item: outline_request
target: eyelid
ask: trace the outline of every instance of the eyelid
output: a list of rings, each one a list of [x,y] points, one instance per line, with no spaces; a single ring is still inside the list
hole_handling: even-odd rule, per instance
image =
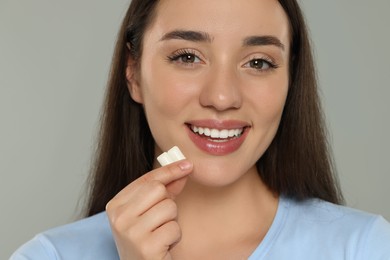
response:
[[[249,62],[253,60],[259,59],[264,60],[268,62],[273,65],[277,66],[278,65],[276,61],[271,57],[268,55],[261,53],[254,53],[256,54],[251,54],[247,56],[244,60],[243,66],[244,65]]]
[[[241,66],[241,67],[246,68],[253,69],[257,71],[258,72],[264,72],[276,69],[279,67],[279,64],[271,57],[270,56],[263,53],[255,53],[247,56],[248,57],[243,60],[245,60]],[[254,60],[262,60],[269,64],[269,68],[265,69],[256,69],[249,67],[245,66],[249,63]]]
[[[198,50],[190,48],[182,48],[177,50],[176,50],[169,55],[167,57],[168,61],[174,61],[181,56],[190,54],[195,56],[203,63],[205,63],[204,60],[203,56]]]

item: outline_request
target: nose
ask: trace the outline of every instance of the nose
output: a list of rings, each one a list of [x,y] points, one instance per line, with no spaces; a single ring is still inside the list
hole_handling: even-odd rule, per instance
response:
[[[239,82],[239,77],[236,70],[227,68],[227,67],[220,66],[217,68],[213,68],[209,71],[207,79],[202,89],[200,96],[200,102],[202,106],[212,108],[218,111],[222,111],[232,109],[237,109],[241,107],[242,103],[242,96],[240,87]]]

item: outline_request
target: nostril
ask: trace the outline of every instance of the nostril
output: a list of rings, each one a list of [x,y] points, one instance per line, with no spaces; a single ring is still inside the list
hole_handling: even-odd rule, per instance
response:
[[[215,110],[222,111],[230,109],[237,109],[241,107],[242,101],[241,95],[240,95],[234,91],[230,91],[222,93],[217,93],[210,91],[208,91],[202,95],[201,96],[200,101],[202,106],[207,107],[211,107],[215,109]]]
[[[232,70],[228,70],[225,66],[219,66],[217,69],[215,68],[209,73],[207,78],[201,91],[200,98],[200,102],[202,106],[212,108],[216,110],[221,111],[231,109],[236,109],[241,107],[242,101],[242,96],[240,84],[238,77],[236,72]]]

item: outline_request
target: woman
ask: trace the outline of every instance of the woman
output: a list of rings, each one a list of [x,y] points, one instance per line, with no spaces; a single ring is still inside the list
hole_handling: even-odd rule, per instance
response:
[[[106,103],[99,149],[93,176],[87,218],[78,222],[51,230],[40,235],[15,252],[14,259],[123,259],[390,259],[390,225],[380,217],[342,207],[342,196],[332,171],[318,99],[312,58],[305,25],[298,4],[293,0],[218,0],[214,1],[166,0],[157,1],[133,0],[122,25],[114,56]],[[188,159],[182,160],[160,168],[155,157],[177,144]]]

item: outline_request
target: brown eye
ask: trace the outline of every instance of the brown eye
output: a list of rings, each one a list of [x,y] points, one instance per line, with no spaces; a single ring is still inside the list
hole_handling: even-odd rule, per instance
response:
[[[202,61],[196,53],[192,50],[178,50],[170,56],[168,56],[168,60],[179,64],[188,65],[198,64],[202,63]]]
[[[277,64],[276,64],[270,59],[266,57],[262,57],[264,58],[253,58],[247,62],[242,66],[245,68],[253,69],[257,72],[266,72],[271,71],[279,67],[278,66]]]
[[[249,66],[252,68],[254,68],[260,70],[265,70],[271,68],[271,67],[270,63],[262,59],[254,59],[249,62]]]
[[[187,63],[194,63],[196,59],[196,56],[192,54],[184,54],[186,55],[182,55],[180,58],[182,62]]]

